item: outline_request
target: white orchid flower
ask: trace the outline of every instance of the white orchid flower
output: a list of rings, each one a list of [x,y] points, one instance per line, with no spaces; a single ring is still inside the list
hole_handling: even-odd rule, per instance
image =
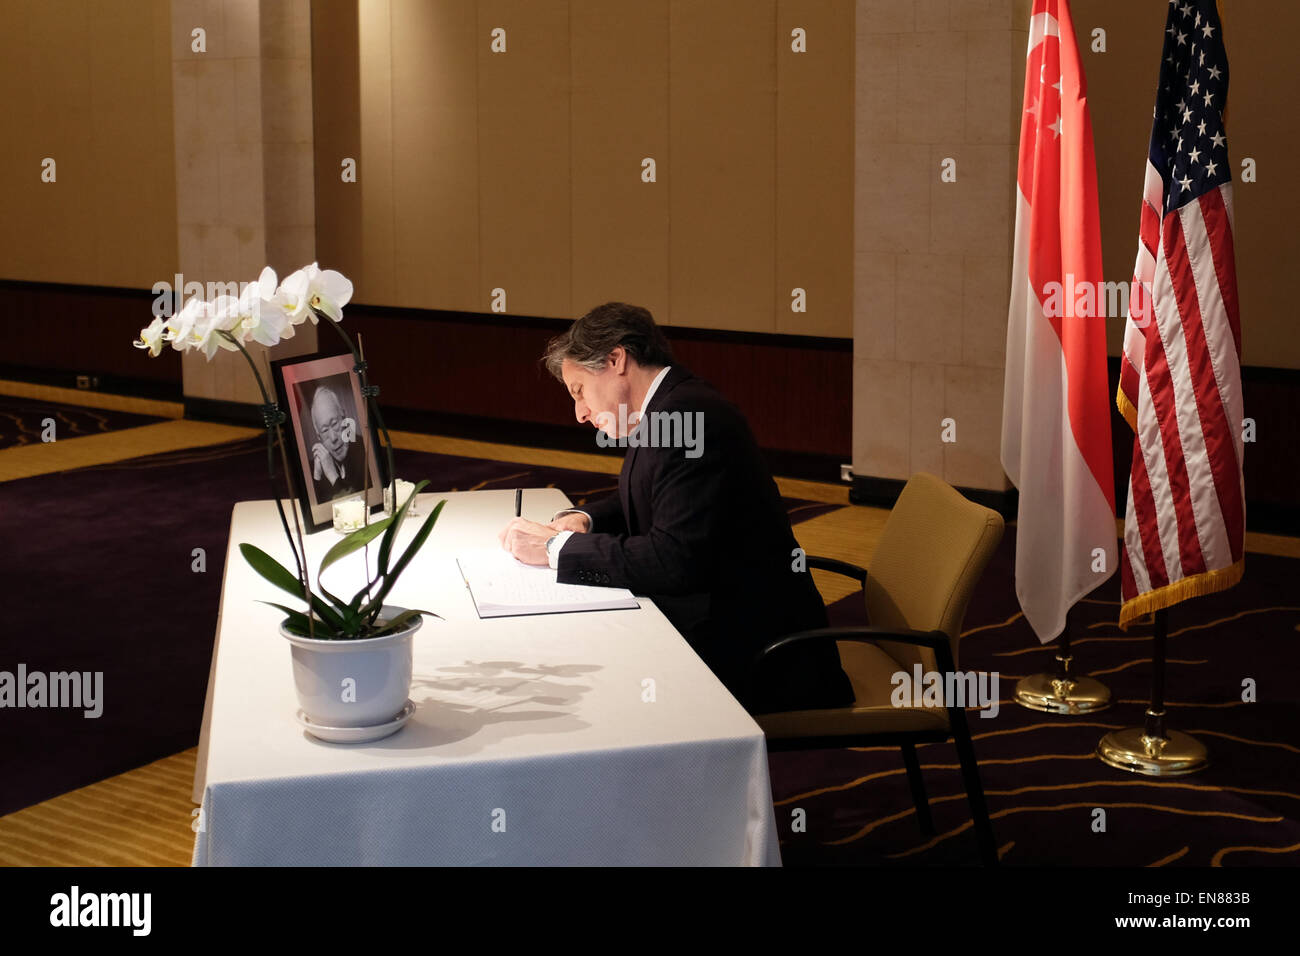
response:
[[[342,321],[342,307],[349,302],[353,293],[353,283],[336,270],[321,270],[311,277],[307,295],[310,308],[315,312],[322,313],[335,322]]]
[[[268,294],[273,294],[276,283],[275,272],[267,267],[255,282],[244,284],[238,298],[224,296],[213,302],[217,317],[214,327],[217,332],[227,331],[239,345],[246,344],[249,339],[269,347],[278,344],[283,330],[288,322],[267,299]],[[233,350],[238,347],[224,336],[217,335],[218,345]]]
[[[271,301],[276,309],[294,326],[301,324],[308,318],[310,311],[308,304],[308,291],[311,279],[307,269],[300,269],[286,277],[271,297]]]
[[[187,301],[180,311],[166,321],[165,326],[164,339],[170,342],[175,350],[184,352],[193,347],[191,334],[197,321],[208,305],[201,299],[194,297]]]
[[[160,353],[164,339],[165,320],[161,317],[156,317],[149,326],[141,330],[139,338],[133,343],[137,348],[148,349],[151,357],[157,357]]]
[[[268,347],[278,344],[282,337],[292,337],[292,325],[288,318],[275,308],[272,301],[277,285],[275,271],[267,266],[256,281],[247,285],[241,294],[238,303],[242,333],[241,342],[246,337]]]
[[[200,309],[189,332],[190,347],[196,350],[202,351],[210,361],[218,347],[214,339],[220,339],[216,334],[216,322],[218,317],[213,303],[202,302]]]
[[[318,312],[327,316],[334,321],[340,321],[342,317],[342,307],[348,303],[353,293],[353,283],[336,270],[320,270],[314,262],[287,277],[277,292],[281,305],[296,326],[309,317],[315,325]]]
[[[185,304],[180,313],[167,323],[173,347],[180,351],[199,350],[210,360],[221,346],[232,350],[237,348],[218,334],[219,326],[228,319],[231,303],[238,301],[228,296],[220,296],[215,302],[209,303],[197,297],[193,298]]]
[[[242,344],[246,334],[242,328],[242,321],[239,311],[240,299],[227,295],[219,295],[208,307],[208,318],[205,324],[203,317],[197,321],[193,334],[203,333],[202,341],[196,343],[210,361],[220,347],[235,352],[240,346],[221,333],[225,332],[234,337],[236,341]]]

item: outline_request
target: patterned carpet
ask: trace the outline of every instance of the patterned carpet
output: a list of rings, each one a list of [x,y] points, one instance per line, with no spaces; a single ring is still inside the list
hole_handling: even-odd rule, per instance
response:
[[[1300,865],[1300,597],[1294,594],[1300,560],[1249,554],[1244,581],[1235,589],[1179,605],[1168,612],[1167,726],[1195,735],[1210,751],[1208,770],[1178,778],[1155,780],[1112,769],[1093,756],[1099,739],[1110,730],[1141,725],[1151,687],[1151,627],[1118,630],[1118,575],[1073,612],[1076,668],[1109,686],[1115,705],[1097,714],[1065,718],[1023,709],[1011,701],[1018,678],[1052,667],[1053,648],[1041,648],[1020,613],[1011,586],[1014,564],[1014,529],[1009,529],[968,614],[958,668],[999,673],[1001,709],[992,720],[970,712],[970,723],[998,846],[1005,865],[1137,866]],[[773,786],[786,864],[962,864],[977,857],[954,747],[949,743],[918,747],[934,818],[936,838],[924,838],[918,829],[898,748],[770,755]],[[865,610],[855,597],[831,606],[835,624],[864,623]],[[790,833],[791,810],[806,810],[807,833]],[[1256,684],[1258,702],[1243,702],[1243,681]],[[1105,811],[1104,832],[1095,830],[1098,807]]]
[[[156,417],[109,409],[93,408],[0,395],[0,449],[42,442],[51,434],[56,441],[131,428],[164,420]]]

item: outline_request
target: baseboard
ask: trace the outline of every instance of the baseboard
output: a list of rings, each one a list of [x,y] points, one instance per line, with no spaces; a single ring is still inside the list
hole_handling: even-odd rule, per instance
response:
[[[85,374],[69,370],[39,368],[0,362],[0,379],[74,390],[164,401],[180,401],[182,397],[181,383],[177,382],[138,378],[103,372],[96,372]]]

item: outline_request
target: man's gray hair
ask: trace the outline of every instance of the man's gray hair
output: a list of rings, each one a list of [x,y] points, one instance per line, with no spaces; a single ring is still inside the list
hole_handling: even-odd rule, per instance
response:
[[[325,385],[321,385],[315,391],[310,402],[310,409],[309,416],[312,421],[313,430],[320,436],[320,430],[316,427],[315,413],[319,403],[326,398],[332,401],[336,406],[341,416],[347,415],[346,411],[341,400],[332,387]]]
[[[548,342],[542,360],[549,372],[558,380],[563,381],[562,368],[564,360],[568,359],[593,372],[601,371],[614,347],[622,346],[631,360],[644,367],[662,367],[672,364],[671,351],[666,339],[648,310],[624,303],[611,302],[596,307],[574,322],[568,330]]]

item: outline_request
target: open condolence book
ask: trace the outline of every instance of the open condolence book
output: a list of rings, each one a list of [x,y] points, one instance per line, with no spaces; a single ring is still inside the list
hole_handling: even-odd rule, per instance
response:
[[[470,591],[480,618],[586,611],[639,608],[639,604],[628,589],[557,583],[557,572],[549,568],[524,565],[503,549],[464,552],[456,561]]]

